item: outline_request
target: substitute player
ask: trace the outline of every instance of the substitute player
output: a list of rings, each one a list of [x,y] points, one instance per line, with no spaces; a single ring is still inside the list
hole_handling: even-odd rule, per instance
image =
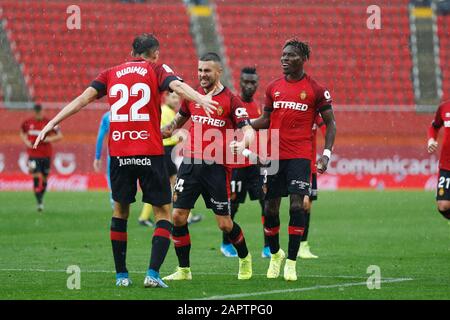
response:
[[[116,272],[116,286],[130,286],[130,281],[126,264],[127,238],[127,222],[129,214],[130,203],[135,202],[138,180],[143,193],[143,201],[153,205],[156,223],[156,228],[153,234],[151,258],[144,282],[144,287],[168,287],[159,276],[159,269],[164,260],[169,246],[172,227],[170,220],[170,208],[171,196],[170,183],[164,161],[162,140],[160,131],[161,103],[161,92],[171,89],[187,99],[195,101],[208,116],[216,108],[210,96],[202,95],[180,80],[167,64],[155,63],[159,56],[159,42],[152,34],[143,34],[136,37],[132,44],[133,60],[110,68],[102,72],[98,76],[84,92],[61,110],[45,127],[38,136],[34,145],[35,148],[57,124],[79,111],[91,102],[106,95],[111,108],[111,120],[109,134],[110,167],[112,194],[115,203],[110,233]]]
[[[220,57],[215,53],[207,53],[200,58],[198,65],[198,78],[200,82],[198,92],[211,95],[218,104],[217,109],[211,118],[207,117],[202,109],[198,108],[195,103],[184,102],[171,125],[167,126],[162,130],[165,137],[170,136],[174,130],[181,127],[189,118],[193,121],[190,130],[190,137],[183,150],[184,159],[179,169],[173,195],[173,221],[174,225],[172,236],[179,263],[176,272],[164,278],[164,280],[188,280],[192,279],[189,260],[191,244],[187,220],[189,213],[201,194],[207,207],[213,210],[219,228],[226,233],[230,241],[236,249],[239,259],[239,268],[238,279],[250,279],[252,275],[252,262],[243,233],[239,225],[230,218],[230,186],[231,170],[227,165],[227,153],[230,154],[227,139],[227,131],[239,128],[243,129],[244,137],[240,142],[234,141],[230,143],[234,154],[240,152],[251,143],[254,137],[254,132],[250,125],[247,113],[239,98],[221,84],[220,79],[223,69]]]
[[[315,259],[319,257],[311,253],[310,248],[308,242],[308,238],[312,205],[312,203],[318,199],[317,178],[317,170],[316,161],[317,153],[316,149],[317,143],[317,130],[321,129],[323,135],[325,136],[326,130],[323,120],[319,113],[315,119],[312,130],[312,147],[311,170],[311,194],[304,197],[305,219],[305,228],[301,243],[300,244],[300,248],[298,253],[298,257],[305,259]]]
[[[446,101],[439,105],[434,118],[428,130],[428,152],[431,153],[435,152],[438,148],[437,138],[440,128],[444,126],[444,134],[443,143],[439,159],[439,175],[436,198],[437,202],[437,208],[443,217],[450,220],[450,128],[450,101]]]
[[[266,98],[263,116],[251,122],[254,128],[259,129],[269,128],[269,145],[273,135],[279,134],[279,150],[271,150],[271,161],[278,161],[279,169],[276,174],[269,174],[266,169],[263,179],[263,191],[265,195],[265,232],[268,237],[269,244],[272,255],[266,278],[278,278],[285,255],[279,244],[279,231],[280,225],[279,212],[281,197],[290,196],[288,257],[284,268],[284,279],[288,281],[297,281],[296,268],[296,260],[300,244],[304,234],[305,222],[305,214],[304,197],[310,194],[311,161],[312,153],[312,128],[316,114],[320,113],[326,125],[325,148],[324,152],[317,164],[318,173],[323,173],[327,168],[335,138],[336,128],[331,102],[330,93],[304,72],[304,63],[309,59],[310,49],[308,45],[296,39],[290,39],[284,44],[281,57],[281,64],[284,76],[271,82],[266,89]]]
[[[241,203],[244,203],[248,192],[250,200],[260,200],[262,223],[264,226],[264,202],[261,197],[260,175],[260,168],[256,165],[252,165],[247,159],[244,164],[239,164],[233,165],[231,184],[231,217],[233,221]],[[246,67],[241,70],[240,79],[240,98],[243,105],[246,109],[250,119],[255,119],[261,116],[261,109],[254,100],[253,97],[258,87],[259,78],[254,67]],[[222,254],[227,257],[237,257],[236,251],[230,241],[227,234],[223,231],[223,236],[221,250]],[[267,241],[267,237],[264,234],[264,246],[261,255],[264,258],[270,258],[270,249]]]
[[[35,104],[33,108],[34,112],[34,116],[24,121],[21,125],[20,136],[22,140],[27,147],[28,160],[27,164],[30,172],[33,178],[33,189],[37,202],[37,211],[42,212],[44,208],[43,200],[47,185],[47,181],[51,166],[52,148],[51,143],[61,140],[63,137],[59,127],[55,127],[48,135],[38,148],[34,149],[33,145],[40,132],[49,121],[42,113],[42,106],[39,104]]]

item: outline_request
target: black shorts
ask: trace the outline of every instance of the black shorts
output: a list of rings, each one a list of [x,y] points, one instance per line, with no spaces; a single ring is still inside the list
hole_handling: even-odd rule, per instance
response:
[[[239,168],[235,168],[232,170],[231,187],[231,201],[233,202],[244,203],[248,192],[250,200],[257,200],[261,198],[260,170],[258,166],[253,165],[247,167]]]
[[[137,190],[137,182],[138,180],[143,193],[142,201],[156,206],[160,206],[171,203],[171,190],[169,178],[164,160],[164,155],[158,156],[140,156],[118,157],[110,157],[110,176],[113,201],[125,204],[134,203]]]
[[[310,160],[301,158],[294,159],[279,160],[278,166],[278,171],[274,174],[268,174],[266,170],[262,170],[262,176],[261,174],[263,198],[266,200],[289,196],[287,195],[289,194],[310,195],[311,189],[310,181],[311,175]]]
[[[216,215],[230,215],[230,187],[231,169],[219,164],[214,163],[210,164],[205,163],[193,164],[193,159],[187,159],[186,163],[184,159],[178,170],[176,182],[173,193],[173,207],[181,209],[192,209],[196,201],[201,194],[203,197],[206,207],[213,210]]]
[[[311,193],[309,197],[310,201],[316,201],[318,198],[317,178],[317,173],[312,173],[311,178]]]
[[[440,169],[439,171],[439,175],[437,187],[436,199],[437,201],[442,200],[450,200],[450,171],[444,170],[445,169]]]
[[[45,176],[49,176],[50,166],[50,158],[38,158],[30,157],[28,160],[28,167],[30,168],[30,172],[33,174],[37,173],[41,173]]]
[[[175,164],[172,160],[171,156],[174,146],[164,146],[164,153],[165,151],[164,157],[164,161],[165,161],[169,176],[170,177],[177,174],[177,168]]]

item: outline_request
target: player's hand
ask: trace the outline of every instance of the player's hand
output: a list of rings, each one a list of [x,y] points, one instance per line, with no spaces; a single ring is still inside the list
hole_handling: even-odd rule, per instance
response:
[[[241,154],[242,152],[245,148],[245,142],[243,141],[233,141],[230,143],[230,147],[233,154]]]
[[[438,143],[435,139],[431,138],[428,141],[428,145],[427,147],[428,153],[432,153],[436,151],[438,147]]]
[[[95,159],[93,163],[94,171],[98,173],[99,172],[101,171],[101,165],[102,161],[99,159]]]
[[[161,134],[163,139],[164,139],[168,138],[172,136],[173,129],[169,125],[162,128],[161,129]]]
[[[208,117],[210,118],[212,113],[217,110],[216,104],[217,106],[219,102],[212,100],[213,93],[214,93],[216,88],[215,87],[207,94],[202,96],[200,100],[201,100],[199,104],[204,110]]]
[[[36,149],[40,142],[46,141],[45,140],[45,139],[48,133],[52,130],[53,130],[54,126],[52,123],[53,122],[49,122],[41,131],[35,141],[33,148]]]
[[[318,173],[323,174],[327,169],[328,164],[329,162],[329,158],[327,156],[323,155],[322,155],[317,162],[317,169]]]

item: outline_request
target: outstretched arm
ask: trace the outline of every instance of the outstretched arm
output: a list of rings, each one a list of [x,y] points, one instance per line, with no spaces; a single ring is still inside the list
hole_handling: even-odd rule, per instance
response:
[[[321,111],[321,115],[325,124],[326,128],[325,139],[324,153],[320,158],[317,163],[317,171],[322,174],[327,170],[328,163],[329,163],[335,139],[336,133],[336,125],[333,110],[331,108]]]
[[[40,142],[44,140],[47,134],[57,125],[62,121],[67,118],[81,110],[84,107],[96,99],[98,94],[97,90],[92,87],[89,87],[79,96],[72,101],[67,105],[51,120],[48,123],[43,129],[38,136],[35,142],[33,147],[36,148]]]
[[[185,83],[178,80],[174,80],[169,83],[169,88],[175,92],[183,98],[187,100],[196,102],[204,109],[208,117],[210,117],[210,114],[217,109],[216,104],[217,106],[218,102],[212,100],[212,96],[213,90],[207,95],[203,95],[198,92]]]

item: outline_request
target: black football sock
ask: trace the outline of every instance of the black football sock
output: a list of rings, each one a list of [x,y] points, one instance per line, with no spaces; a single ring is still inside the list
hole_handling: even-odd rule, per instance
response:
[[[172,223],[166,220],[159,220],[156,225],[152,240],[152,245],[150,261],[149,265],[149,269],[159,272],[159,270],[167,254],[168,250],[170,246],[170,237],[172,230]]]
[[[234,247],[235,247],[238,254],[239,258],[243,258],[247,257],[248,253],[248,249],[246,243],[245,238],[241,229],[239,225],[235,222],[233,222],[233,226],[232,229],[228,235],[229,238]]]
[[[264,228],[265,236],[267,237],[268,245],[269,243],[271,253],[274,254],[278,252],[280,250],[279,239],[280,220],[278,215],[266,215],[264,219]]]
[[[261,220],[263,228],[264,243],[264,247],[265,247],[269,246],[268,239],[264,232],[265,215],[264,208],[264,200],[259,200],[259,201],[261,208]]]
[[[190,259],[189,259],[191,244],[188,226],[187,224],[179,227],[173,225],[172,233],[172,237],[174,244],[179,263],[179,267],[190,267]]]
[[[300,245],[300,242],[303,238],[305,226],[305,209],[290,209],[290,218],[288,230],[289,237],[288,250],[288,259],[296,261],[297,256]]]
[[[33,188],[36,199],[38,203],[38,204],[42,204],[43,192],[43,188],[42,179],[39,177],[34,177],[33,180]]]
[[[305,212],[305,227],[303,236],[301,241],[307,241],[309,230],[310,220],[310,216],[311,212],[312,211],[308,210],[306,211]]]
[[[240,205],[232,202],[231,205],[231,218],[233,221],[236,214],[239,206]],[[225,232],[223,232],[223,239],[222,243],[226,245],[231,244],[228,234]]]
[[[127,220],[122,219],[113,217],[111,221],[110,237],[111,239],[113,254],[115,265],[116,273],[124,273],[128,272],[126,268],[126,262],[127,240]]]

